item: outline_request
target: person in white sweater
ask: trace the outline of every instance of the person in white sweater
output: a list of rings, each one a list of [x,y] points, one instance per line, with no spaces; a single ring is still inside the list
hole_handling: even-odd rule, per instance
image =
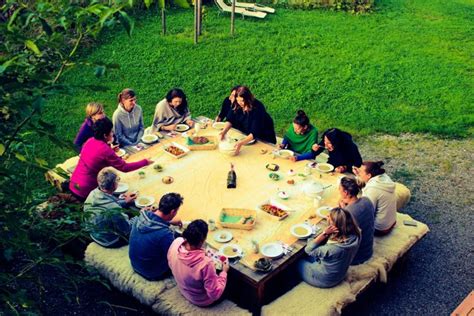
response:
[[[361,182],[365,183],[365,186],[362,190],[362,195],[370,199],[375,209],[375,228],[374,235],[381,236],[388,234],[396,224],[397,200],[395,192],[395,184],[382,167],[385,164],[381,161],[374,162],[365,160],[360,168],[354,168],[355,173]]]

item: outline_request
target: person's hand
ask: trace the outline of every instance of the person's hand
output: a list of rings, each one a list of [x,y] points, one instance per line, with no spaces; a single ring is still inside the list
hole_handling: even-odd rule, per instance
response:
[[[323,234],[325,237],[329,237],[331,235],[335,233],[338,233],[339,232],[336,226],[332,225],[328,226],[324,231]]]
[[[286,145],[284,144],[279,144],[278,147],[280,149],[285,149],[286,147]]]
[[[181,220],[179,219],[174,219],[169,222],[171,225],[178,226],[180,228],[184,227],[183,226],[183,224]]]
[[[345,172],[347,168],[344,166],[339,166],[335,168],[335,172],[342,173],[344,173]]]
[[[147,163],[147,165],[153,164],[154,162],[154,161],[150,159],[146,159]]]
[[[172,125],[162,126],[161,129],[164,130],[168,131],[172,131],[176,130],[177,124],[170,124]]]
[[[155,207],[151,205],[152,206],[148,206],[141,209],[141,211],[150,211],[154,212],[156,209]]]
[[[359,168],[355,166],[353,166],[352,169],[353,173],[357,176],[359,176]]]
[[[240,152],[241,148],[243,144],[241,142],[237,142],[234,147],[235,149],[235,155],[238,155]]]
[[[219,137],[221,141],[225,139],[226,133],[225,134],[222,130],[219,134]]]
[[[134,201],[137,197],[137,193],[135,192],[128,192],[124,194],[124,198],[125,202],[129,204],[130,203]]]
[[[120,150],[119,145],[120,144],[115,145],[111,144],[111,148],[115,151],[113,152],[118,152]]]
[[[217,122],[221,122],[221,118],[218,116],[217,115],[214,121]]]
[[[290,161],[295,162],[297,161],[297,156],[295,155],[291,156],[289,158]]]
[[[228,260],[224,260],[226,261],[222,262],[222,271],[226,272],[226,273],[228,272],[230,268],[229,262]]]
[[[320,148],[319,144],[315,144],[313,145],[312,146],[312,150],[314,151],[318,151]]]
[[[193,120],[190,119],[186,121],[186,124],[191,127],[193,127],[195,123]]]

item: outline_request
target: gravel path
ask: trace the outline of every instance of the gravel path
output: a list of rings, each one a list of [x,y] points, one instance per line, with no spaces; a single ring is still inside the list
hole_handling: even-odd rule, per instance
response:
[[[412,200],[404,211],[429,226],[432,231],[410,251],[405,262],[397,272],[389,275],[388,285],[377,285],[362,298],[347,309],[345,314],[396,315],[449,315],[473,288],[474,259],[473,254],[474,244],[472,227],[474,211],[474,140],[446,140],[428,136],[407,134],[399,136],[374,136],[357,140],[361,153],[365,160],[385,160],[387,173],[395,180],[405,184],[412,190]],[[58,300],[61,295],[48,295],[57,299],[43,302],[43,313],[48,314],[79,315],[142,315],[151,314],[150,310],[129,297],[115,290],[109,291],[95,282],[79,288],[80,304]]]

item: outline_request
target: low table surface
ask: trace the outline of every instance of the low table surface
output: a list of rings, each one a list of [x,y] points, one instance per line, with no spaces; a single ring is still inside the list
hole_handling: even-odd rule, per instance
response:
[[[230,156],[220,153],[218,149],[213,150],[191,151],[183,157],[178,159],[165,152],[163,146],[172,142],[185,145],[187,139],[180,134],[176,137],[162,139],[159,143],[131,155],[126,161],[137,161],[146,157],[163,166],[163,172],[157,172],[152,165],[129,173],[120,173],[121,181],[127,183],[130,191],[139,190],[139,196],[152,196],[156,206],[161,196],[169,192],[179,192],[184,198],[184,202],[177,215],[182,221],[191,221],[195,219],[214,220],[217,224],[218,230],[209,232],[207,242],[212,248],[219,249],[223,244],[214,240],[213,236],[220,232],[219,215],[222,208],[234,208],[257,209],[256,225],[252,230],[222,229],[232,233],[233,239],[228,243],[233,243],[243,248],[244,256],[238,261],[231,261],[231,267],[241,274],[243,279],[261,292],[264,283],[302,255],[306,242],[291,235],[290,228],[294,225],[307,221],[314,225],[323,219],[315,216],[314,200],[304,194],[303,189],[306,184],[315,181],[330,187],[325,190],[320,206],[337,206],[338,196],[337,184],[340,174],[335,173],[321,174],[314,171],[305,178],[297,174],[306,172],[308,161],[293,162],[273,155],[272,151],[276,149],[275,145],[260,142],[242,147],[241,153],[237,156]],[[273,270],[266,274],[255,271],[252,264],[263,255],[252,253],[252,240],[257,241],[260,247],[269,242],[281,242],[292,247],[293,251],[273,261]],[[258,209],[259,205],[271,199],[292,209],[287,218],[281,220]],[[231,163],[234,164],[237,177],[237,189],[227,189],[227,176]],[[279,164],[280,181],[275,181],[269,178],[270,171],[265,166],[270,163]],[[210,126],[199,131],[199,136],[217,136],[219,131]],[[291,194],[289,200],[280,200],[276,195],[281,189]],[[228,133],[229,137],[238,138],[245,137],[239,131],[231,129]],[[171,176],[175,181],[170,184],[165,184],[161,181],[164,176]],[[139,171],[145,171],[145,178],[140,178]],[[292,168],[296,174],[292,176],[287,173]],[[295,184],[286,183],[291,179],[295,180]],[[193,132],[191,129],[184,136]],[[261,150],[267,151],[264,155]],[[324,220],[321,225],[326,225]]]

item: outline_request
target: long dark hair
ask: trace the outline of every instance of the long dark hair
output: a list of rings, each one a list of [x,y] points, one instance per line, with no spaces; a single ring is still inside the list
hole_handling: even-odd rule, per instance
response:
[[[296,124],[301,125],[299,126],[305,127],[309,126],[310,122],[309,118],[303,110],[299,110],[298,109],[297,114],[293,121]]]
[[[105,135],[108,135],[112,131],[113,125],[112,121],[109,118],[105,117],[93,123],[92,127],[93,131],[93,137],[98,140],[105,141]]]
[[[255,98],[248,87],[244,86],[241,86],[236,90],[235,99],[236,97],[235,102],[237,105],[237,97],[239,97],[243,98],[245,106],[249,108],[251,110],[254,108],[255,104]]]
[[[175,98],[181,98],[182,100],[181,104],[179,106],[175,108],[177,112],[181,115],[185,114],[188,108],[188,105],[186,96],[183,90],[182,90],[178,88],[172,88],[166,95],[166,99],[168,103],[172,103],[170,102]]]
[[[196,247],[200,245],[206,238],[208,233],[208,226],[206,222],[200,219],[191,222],[188,226],[184,231],[183,234],[183,238],[192,246]]]
[[[337,149],[342,146],[345,141],[346,136],[352,137],[349,133],[341,131],[340,129],[336,128],[333,128],[326,130],[322,137],[323,141],[326,136],[331,143],[334,148]]]
[[[365,169],[366,173],[370,173],[372,177],[374,177],[385,173],[385,169],[381,167],[385,164],[384,163],[383,161],[375,161],[377,162],[371,161],[365,161],[361,164],[365,166]]]

